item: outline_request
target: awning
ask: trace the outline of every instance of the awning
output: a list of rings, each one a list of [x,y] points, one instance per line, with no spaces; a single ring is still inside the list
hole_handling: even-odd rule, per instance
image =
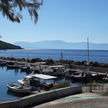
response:
[[[18,80],[19,83],[24,84],[24,81],[22,80]]]
[[[32,78],[33,77],[41,79],[45,79],[45,80],[57,78],[57,77],[49,75],[39,74],[33,74],[35,75],[31,75],[24,77],[27,78]]]

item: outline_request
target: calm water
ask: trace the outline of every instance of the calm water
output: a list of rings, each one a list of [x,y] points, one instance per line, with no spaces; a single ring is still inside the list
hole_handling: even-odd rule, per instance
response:
[[[27,72],[21,72],[21,70],[19,69],[15,70],[15,69],[6,70],[8,69],[5,67],[0,67],[0,102],[9,101],[11,100],[15,100],[19,98],[25,96],[23,95],[19,95],[15,93],[8,91],[7,87],[5,86],[9,83],[14,83],[18,84],[17,80],[19,79],[23,79],[25,77],[23,76],[29,75],[25,73]],[[60,79],[55,79],[56,82],[62,82],[66,81],[65,78],[58,78]],[[80,84],[78,83],[74,83],[70,82],[70,86],[75,86]],[[50,80],[45,81],[47,82]],[[53,82],[53,80],[50,81]]]
[[[38,58],[36,57],[43,59],[53,59],[55,60],[60,59],[61,51],[62,51],[64,58],[65,59],[77,60],[80,61],[87,60],[87,51],[85,50],[7,50],[3,50],[1,51],[0,52],[0,56],[8,57],[25,58]],[[27,75],[26,72],[22,72],[19,70],[7,70],[7,68],[5,67],[0,67],[0,102],[11,100],[13,100],[18,98],[21,96],[18,96],[18,95],[7,92],[7,87],[5,86],[9,83],[13,83],[11,82],[17,83],[17,80],[20,79],[25,78],[23,77]],[[96,50],[91,50],[90,53],[90,60],[92,61],[105,62],[103,63],[108,62],[108,51],[102,50],[94,51]],[[64,79],[58,79],[58,81],[62,81],[63,83]],[[78,85],[76,83],[74,84],[71,83],[72,86]]]
[[[12,94],[6,91],[8,91],[8,90],[6,86],[8,83],[13,83],[11,82],[17,83],[18,78],[19,79],[22,79],[26,74],[27,73],[23,73],[18,70],[17,71],[13,70],[7,70],[7,68],[5,67],[0,67],[0,102],[9,100],[13,100],[18,98],[20,97],[16,95],[15,97],[13,94]]]
[[[64,59],[69,59],[77,61],[80,61],[87,60],[87,51],[85,50],[50,50],[46,49],[44,50],[4,50],[0,51],[0,56],[10,57],[23,58],[34,58],[49,59],[53,59],[55,60],[60,59],[61,51],[62,51]],[[108,50],[90,50],[90,61],[96,61],[105,63],[108,62]]]

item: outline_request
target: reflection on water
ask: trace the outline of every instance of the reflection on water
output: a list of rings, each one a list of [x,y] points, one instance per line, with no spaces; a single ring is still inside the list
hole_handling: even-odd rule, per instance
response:
[[[20,70],[7,69],[6,67],[0,67],[0,102],[6,101],[9,100],[14,100],[19,98],[19,96],[17,96],[13,95],[6,91],[8,91],[8,90],[6,86],[8,83],[18,83],[17,80],[19,79],[23,79],[24,77],[25,75],[26,77],[26,73],[22,72],[24,73],[20,73]]]
[[[20,98],[18,97],[23,97],[28,95],[26,94],[18,94],[14,92],[10,91],[7,91],[7,94],[11,96],[12,96],[15,95],[13,96]]]

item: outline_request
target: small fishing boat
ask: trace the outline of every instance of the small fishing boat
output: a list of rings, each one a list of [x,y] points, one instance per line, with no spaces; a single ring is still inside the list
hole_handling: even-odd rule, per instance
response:
[[[11,84],[7,84],[8,90],[13,92],[25,94],[30,94],[32,90],[32,87],[28,86],[21,85]]]
[[[93,80],[91,73],[85,72],[78,72],[80,73],[76,72],[78,73],[74,73],[72,79],[74,81],[89,82],[92,78]]]
[[[72,78],[74,82],[75,81],[78,81],[81,82],[79,81],[84,82],[91,82],[89,81],[93,79],[93,77],[90,70],[89,69],[89,65],[90,59],[89,55],[90,57],[89,50],[89,38],[87,38],[87,46],[88,52],[88,56],[87,69],[82,71],[82,70],[79,71],[74,73]]]
[[[0,61],[0,66],[6,66],[7,64],[7,62],[5,61]]]
[[[24,77],[24,79],[18,80],[19,83],[21,84],[28,85],[28,86],[32,86],[32,87],[40,87],[41,89],[46,89],[46,90],[49,90],[50,88],[53,87],[54,85],[53,85],[54,83],[53,83],[49,81],[49,82],[44,81],[47,80],[47,81],[52,79],[54,79],[58,77],[52,76],[51,75],[44,75],[44,74],[34,74],[34,75],[29,75]],[[43,82],[41,82],[43,80]],[[41,80],[41,81],[40,80]]]
[[[21,72],[24,72],[31,73],[33,69],[31,65],[29,63],[25,63],[27,64],[24,64],[20,66]]]
[[[65,74],[65,70],[66,70],[64,65],[57,65],[53,66],[49,66],[52,70],[53,68],[53,72],[51,72],[51,75],[54,76],[59,76],[57,77],[62,76],[66,75]]]
[[[7,65],[7,69],[19,69],[21,67],[16,61],[15,63]]]

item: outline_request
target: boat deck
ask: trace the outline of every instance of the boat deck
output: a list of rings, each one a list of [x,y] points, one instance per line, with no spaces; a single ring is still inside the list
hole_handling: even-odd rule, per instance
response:
[[[39,90],[41,91],[37,90],[36,91],[32,91],[31,95],[32,94],[36,94],[45,92],[45,90]]]

